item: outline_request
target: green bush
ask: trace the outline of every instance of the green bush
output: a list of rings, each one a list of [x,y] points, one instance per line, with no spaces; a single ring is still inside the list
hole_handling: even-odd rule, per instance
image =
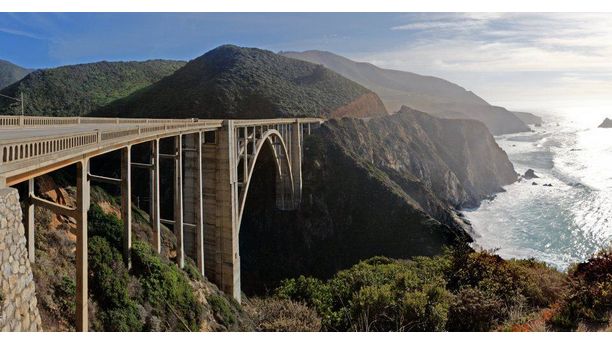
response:
[[[135,241],[132,248],[132,273],[137,277],[142,288],[141,300],[151,304],[157,317],[168,320],[167,323],[171,330],[182,331],[188,330],[195,331],[199,330],[199,326],[203,310],[202,306],[197,300],[187,277],[180,269],[173,264],[163,262],[161,258],[147,243]]]
[[[593,257],[586,262],[577,265],[570,273],[571,287],[569,292],[566,297],[562,300],[560,308],[550,321],[551,325],[558,328],[566,330],[574,330],[582,323],[595,326],[604,326],[609,323],[612,310],[612,250],[604,250]]]
[[[97,236],[101,237],[108,241],[112,247],[121,250],[122,248],[123,222],[114,215],[105,213],[97,204],[92,204],[88,212],[88,233],[90,237]]]
[[[96,236],[90,239],[89,244],[90,289],[100,308],[100,319],[105,331],[138,331],[142,330],[142,325],[138,314],[137,305],[130,297],[128,291],[129,277],[127,269],[123,262],[123,258],[119,251],[115,248],[110,246],[109,242],[104,238]]]
[[[235,316],[232,311],[231,305],[229,303],[224,297],[217,295],[211,294],[207,299],[212,309],[216,320],[223,325],[228,326],[228,327],[236,323],[237,320]]]
[[[432,269],[438,262],[425,261],[432,264],[420,264],[414,261],[396,261],[381,257],[376,257],[359,263],[351,268],[338,273],[329,281],[325,283],[315,279],[302,277],[284,281],[275,294],[304,302],[318,312],[325,328],[333,330],[387,331],[392,330],[431,331],[444,329],[451,294],[446,291],[441,269]]]
[[[503,304],[501,299],[497,296],[472,287],[467,287],[460,290],[450,307],[447,328],[450,331],[489,331],[498,321],[503,315]]]

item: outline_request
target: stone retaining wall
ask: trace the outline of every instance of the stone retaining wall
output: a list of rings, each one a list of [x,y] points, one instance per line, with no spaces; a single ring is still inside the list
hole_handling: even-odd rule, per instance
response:
[[[27,254],[25,231],[22,222],[22,214],[17,190],[12,188],[0,188],[0,331],[41,331],[41,319],[38,311],[33,276]]]

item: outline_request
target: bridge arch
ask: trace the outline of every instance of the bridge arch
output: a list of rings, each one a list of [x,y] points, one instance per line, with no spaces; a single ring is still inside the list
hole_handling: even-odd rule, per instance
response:
[[[240,171],[241,164],[247,164],[247,169],[242,165],[243,176],[239,196],[239,204],[237,224],[238,234],[240,230],[241,225],[249,189],[258,159],[261,153],[266,147],[270,149],[273,155],[273,159],[275,164],[277,205],[278,209],[287,209],[292,208],[295,201],[294,178],[287,145],[280,132],[275,129],[268,129],[261,137],[251,141],[250,145],[255,144],[254,155],[244,154],[244,149],[249,150],[249,143],[244,144],[240,149],[237,166]],[[253,135],[256,135],[254,131]]]

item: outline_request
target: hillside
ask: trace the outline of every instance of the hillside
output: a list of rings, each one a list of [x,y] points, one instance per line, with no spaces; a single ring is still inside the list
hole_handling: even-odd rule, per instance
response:
[[[543,122],[542,118],[531,113],[525,112],[521,112],[513,111],[513,114],[526,124],[529,125],[541,125],[544,123]]]
[[[32,70],[21,67],[14,64],[8,61],[0,60],[0,89],[1,89],[21,79],[31,72]]]
[[[356,117],[372,117],[386,115],[387,113],[380,99],[368,89],[321,66],[281,56],[266,50],[225,45],[212,50],[190,62],[170,76],[143,90],[95,111],[95,115],[109,116],[122,115],[136,116],[221,118],[248,118],[306,116],[338,117],[348,115]]]
[[[281,55],[322,65],[372,90],[380,96],[388,111],[393,112],[397,111],[404,105],[439,117],[475,119],[483,122],[494,135],[525,131],[530,129],[512,113],[503,108],[492,106],[472,92],[466,90],[460,86],[439,78],[401,71],[380,68],[369,63],[356,62],[332,53],[321,51],[306,51],[304,52],[280,52]]]
[[[469,227],[455,211],[456,207],[478,204],[484,197],[503,190],[502,186],[516,181],[516,174],[506,155],[497,145],[485,126],[472,120],[439,119],[420,112],[404,108],[399,114],[367,120],[348,118],[330,120],[312,135],[305,138],[303,173],[304,190],[300,208],[292,212],[275,210],[274,185],[272,166],[261,163],[253,176],[241,229],[240,246],[244,292],[258,292],[274,286],[282,279],[302,274],[325,278],[363,259],[377,255],[399,258],[440,253],[446,245],[469,241]]]
[[[24,93],[26,114],[31,115],[60,116],[74,116],[85,115],[95,109],[116,99],[124,97],[169,75],[186,63],[179,61],[152,60],[143,62],[101,62],[66,66],[32,72],[20,81],[2,90],[3,95],[15,96]],[[0,114],[14,114],[17,110],[12,102],[0,99]]]

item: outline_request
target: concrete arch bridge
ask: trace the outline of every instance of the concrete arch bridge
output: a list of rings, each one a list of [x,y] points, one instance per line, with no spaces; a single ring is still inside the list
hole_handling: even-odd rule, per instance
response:
[[[0,116],[0,190],[22,183],[27,183],[28,194],[24,219],[27,253],[30,264],[35,264],[34,243],[34,207],[44,207],[56,213],[74,218],[77,225],[76,271],[77,291],[77,329],[84,331],[88,329],[87,290],[87,212],[89,208],[90,182],[115,184],[120,187],[123,227],[123,254],[128,264],[132,238],[131,221],[132,187],[132,168],[148,170],[149,211],[156,249],[161,250],[160,228],[162,223],[171,225],[177,238],[177,263],[183,268],[187,255],[197,263],[199,270],[224,291],[240,301],[240,273],[239,230],[252,175],[260,153],[267,148],[273,154],[276,174],[276,204],[281,209],[295,209],[300,202],[302,186],[301,166],[304,135],[310,134],[311,128],[321,125],[322,120],[318,118],[247,120],[153,119],[16,116]],[[71,165],[76,165],[76,207],[69,207],[40,198],[34,193],[34,178]],[[93,174],[90,169],[90,160],[114,151],[121,151],[120,178]],[[173,217],[164,219],[160,216],[160,176],[173,181]],[[132,161],[132,149],[135,145],[148,151],[146,161]],[[171,170],[160,168],[162,159],[173,161]],[[162,147],[173,147],[165,152]]]

